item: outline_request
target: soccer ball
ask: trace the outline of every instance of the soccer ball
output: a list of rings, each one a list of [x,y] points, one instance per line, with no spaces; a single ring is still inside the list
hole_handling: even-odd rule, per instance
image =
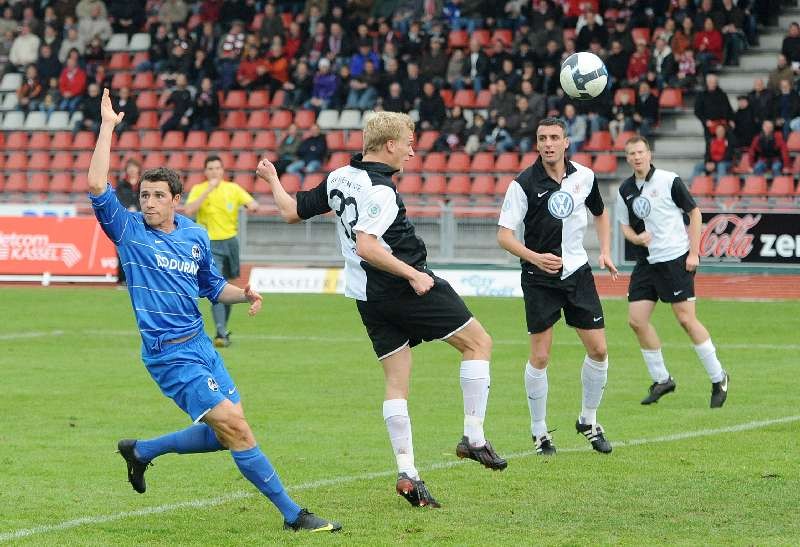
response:
[[[560,84],[567,95],[575,99],[588,100],[596,97],[602,93],[608,84],[608,72],[602,60],[594,54],[589,52],[579,52],[571,55],[562,63],[560,75]]]

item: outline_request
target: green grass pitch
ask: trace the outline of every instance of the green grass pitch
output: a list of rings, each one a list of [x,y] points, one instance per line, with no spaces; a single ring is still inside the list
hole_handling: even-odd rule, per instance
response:
[[[491,394],[486,422],[487,436],[510,463],[506,472],[493,472],[454,456],[463,421],[457,353],[444,343],[430,343],[416,349],[410,403],[417,465],[442,510],[415,510],[394,493],[394,461],[382,419],[383,377],[352,302],[341,296],[266,295],[262,314],[249,319],[242,305],[232,315],[233,345],[222,353],[243,397],[245,411],[261,445],[298,501],[321,515],[342,521],[345,530],[340,535],[310,536],[283,532],[280,515],[241,477],[227,453],[161,457],[147,473],[148,492],[138,496],[126,482],[124,463],[114,451],[118,438],[154,436],[189,425],[186,416],[159,392],[140,361],[138,338],[127,293],[115,290],[66,288],[2,288],[0,294],[5,319],[0,327],[0,366],[3,390],[0,402],[0,542],[14,540],[24,545],[263,545],[281,543],[363,545],[418,544],[476,545],[703,544],[798,544],[800,410],[797,405],[798,303],[699,302],[699,316],[709,329],[731,378],[728,403],[720,410],[709,410],[710,383],[690,344],[665,305],[658,306],[654,321],[664,341],[664,355],[679,388],[655,406],[639,405],[650,381],[620,300],[604,302],[610,355],[610,378],[598,416],[615,448],[610,457],[592,453],[573,425],[580,406],[580,364],[584,354],[575,334],[559,322],[550,365],[549,423],[560,455],[547,461],[533,455],[522,373],[529,349],[520,299],[469,299],[468,304],[495,339]]]

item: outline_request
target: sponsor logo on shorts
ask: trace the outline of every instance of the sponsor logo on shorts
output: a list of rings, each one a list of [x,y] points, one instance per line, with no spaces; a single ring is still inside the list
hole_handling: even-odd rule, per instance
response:
[[[676,296],[680,295],[683,291],[684,290],[680,290],[678,291],[673,291],[673,295]]]
[[[208,388],[212,391],[217,392],[219,391],[219,387],[215,379],[211,377],[210,376],[207,380]]]
[[[548,210],[553,217],[560,219],[564,219],[570,216],[574,209],[574,202],[571,194],[564,191],[557,191],[552,194],[548,200]]]
[[[643,220],[649,216],[651,212],[651,206],[650,201],[646,198],[642,196],[637,196],[633,201],[632,205],[633,213],[639,218]]]
[[[601,316],[597,317],[593,317],[593,322],[599,322],[603,317],[604,316]]]

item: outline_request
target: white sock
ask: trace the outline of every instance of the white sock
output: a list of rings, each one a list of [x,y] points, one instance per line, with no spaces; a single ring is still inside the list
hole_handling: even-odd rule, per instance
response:
[[[414,463],[414,458],[410,418],[408,414],[406,399],[393,399],[384,401],[383,406],[383,414],[396,460],[399,473],[405,473],[411,478],[417,480],[419,475]]]
[[[722,381],[725,377],[725,373],[719,360],[716,355],[716,349],[710,338],[703,343],[693,346],[699,358],[706,370],[710,379],[714,383]]]
[[[547,368],[541,369],[536,369],[528,362],[526,365],[524,378],[525,386],[528,398],[528,404],[531,417],[531,431],[534,437],[539,437],[547,433],[546,418],[546,414],[548,387]]]
[[[607,381],[608,363],[608,359],[602,362],[593,360],[587,355],[584,360],[581,375],[583,390],[581,417],[583,423],[596,424],[596,413],[602,398],[603,392]]]
[[[484,446],[486,442],[483,427],[489,393],[490,381],[489,361],[483,360],[466,360],[461,362],[460,373],[460,382],[462,389],[464,405],[464,434],[468,439],[471,446],[476,447]]]
[[[665,383],[670,377],[669,373],[665,365],[662,353],[661,348],[653,350],[642,349],[641,351],[650,375],[654,382],[659,383]]]

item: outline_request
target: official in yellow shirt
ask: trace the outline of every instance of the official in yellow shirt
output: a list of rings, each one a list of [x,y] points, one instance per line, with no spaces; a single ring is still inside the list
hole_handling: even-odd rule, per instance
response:
[[[234,182],[223,180],[224,168],[220,156],[211,155],[206,158],[204,172],[207,180],[193,187],[189,194],[185,208],[185,215],[196,216],[196,221],[207,229],[215,262],[223,276],[230,281],[240,276],[240,249],[238,237],[238,223],[239,209],[243,206],[249,211],[254,212],[258,210],[258,204],[248,192]],[[219,303],[211,305],[216,329],[215,347],[226,347],[230,345],[230,332],[226,329],[232,306]]]

